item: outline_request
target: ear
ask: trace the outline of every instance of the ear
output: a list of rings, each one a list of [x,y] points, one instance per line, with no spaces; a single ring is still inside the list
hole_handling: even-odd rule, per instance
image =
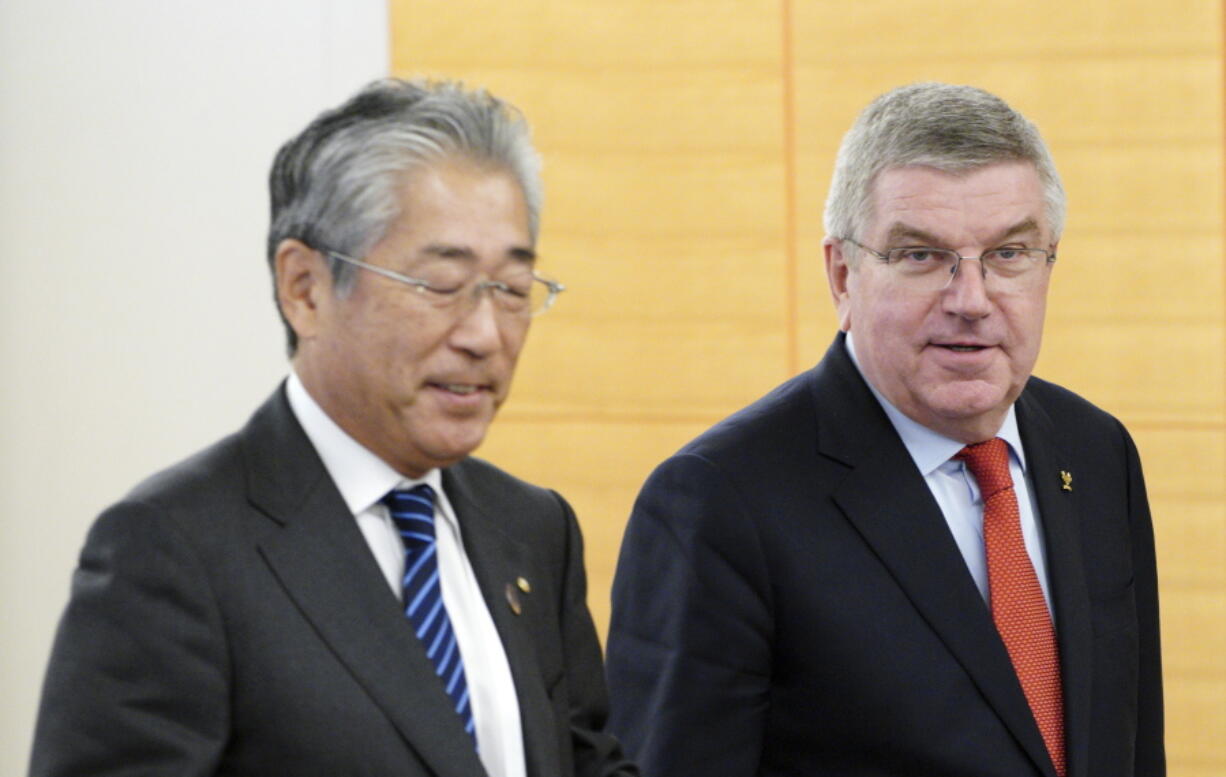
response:
[[[284,239],[278,246],[274,255],[275,284],[278,303],[283,315],[295,332],[300,342],[311,340],[319,329],[320,304],[324,301],[324,296],[332,294],[332,278],[327,263],[321,254],[297,239]]]
[[[827,236],[823,242],[826,270],[830,290],[839,320],[840,329],[845,332],[851,330],[851,298],[849,288],[849,276],[855,270],[849,265],[848,257],[844,254],[842,241]]]

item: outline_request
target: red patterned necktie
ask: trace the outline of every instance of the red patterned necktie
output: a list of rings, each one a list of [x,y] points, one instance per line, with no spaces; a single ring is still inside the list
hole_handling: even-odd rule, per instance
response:
[[[989,583],[989,595],[992,617],[1006,648],[1058,775],[1065,776],[1064,721],[1060,669],[1054,628],[1040,585],[1026,550],[1021,530],[1019,509],[1009,470],[1008,446],[1001,438],[994,439],[962,448],[955,458],[965,462],[979,485],[984,505],[984,535]]]

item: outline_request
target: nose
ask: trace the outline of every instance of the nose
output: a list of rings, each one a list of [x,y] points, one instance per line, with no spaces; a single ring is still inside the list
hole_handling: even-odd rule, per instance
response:
[[[945,311],[967,319],[975,319],[982,318],[991,312],[991,304],[986,287],[986,270],[981,259],[962,257],[955,266],[949,283],[942,293],[942,304]]]
[[[483,358],[492,354],[500,347],[502,334],[498,309],[492,295],[493,289],[479,286],[473,290],[473,296],[463,308],[449,336],[452,346],[479,358]]]

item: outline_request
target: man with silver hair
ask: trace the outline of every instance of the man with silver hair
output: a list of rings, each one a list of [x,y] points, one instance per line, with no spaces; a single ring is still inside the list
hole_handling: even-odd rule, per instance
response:
[[[271,174],[272,214],[268,251],[276,303],[288,333],[291,375],[236,434],[142,483],[98,519],[86,542],[48,669],[33,751],[32,775],[435,775],[441,777],[557,777],[637,774],[602,729],[607,705],[597,638],[586,605],[582,547],[576,518],[564,499],[471,457],[505,397],[533,315],[547,310],[563,287],[536,274],[534,253],[541,197],[538,160],[522,117],[505,102],[455,84],[387,80],[372,84],[340,107],[324,113],[279,151]]]
[[[847,135],[839,154],[826,212],[825,266],[841,329],[820,364],[703,434],[657,468],[641,491],[628,525],[614,587],[607,670],[613,696],[610,726],[648,775],[940,775],[944,777],[1148,777],[1165,774],[1157,589],[1152,525],[1137,450],[1120,422],[1068,391],[1030,375],[1038,354],[1046,299],[1064,218],[1064,195],[1058,174],[1035,126],[997,97],[972,87],[927,83],[898,88],[870,103]]]

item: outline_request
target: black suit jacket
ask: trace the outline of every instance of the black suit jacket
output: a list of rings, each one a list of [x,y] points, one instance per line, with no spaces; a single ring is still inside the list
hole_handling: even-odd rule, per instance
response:
[[[138,487],[100,517],[89,534],[51,657],[34,742],[31,775],[319,775],[424,775],[478,777],[484,773],[470,739],[345,504],[290,409],[282,388],[261,408],[243,430]],[[531,777],[591,776],[629,772],[615,741],[600,732],[607,707],[598,644],[586,605],[581,539],[572,510],[558,494],[524,483],[479,460],[468,459],[444,471],[442,482],[462,527],[468,554],[505,649],[519,699],[528,772]],[[520,576],[529,581],[530,593],[512,587]]]
[[[614,586],[607,670],[613,698],[610,726],[645,772],[653,777],[781,775],[939,775],[943,777],[1055,776],[1005,649],[934,499],[886,415],[852,364],[840,335],[820,364],[708,431],[660,466],[645,484],[629,521]],[[1155,777],[1165,773],[1156,580],[1151,522],[1138,457],[1128,434],[1116,420],[1060,387],[1032,378],[1017,403],[1019,425],[1044,531],[1064,684],[1068,777]],[[1063,489],[1062,471],[1072,474],[1071,491]]]

